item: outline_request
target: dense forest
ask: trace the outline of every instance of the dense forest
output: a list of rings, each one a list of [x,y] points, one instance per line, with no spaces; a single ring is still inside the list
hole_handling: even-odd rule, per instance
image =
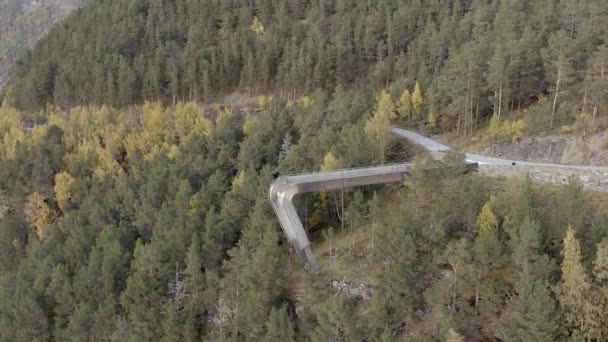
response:
[[[19,109],[40,109],[50,102],[64,108],[84,104],[129,105],[152,99],[174,104],[177,100],[206,102],[236,87],[257,94],[270,91],[291,99],[318,89],[332,90],[338,83],[349,88],[365,82],[380,87],[397,80],[411,89],[416,81],[432,95],[425,112],[435,111],[443,128],[471,135],[480,119],[492,115],[498,119],[543,97],[550,99],[540,111],[545,114],[534,130],[547,130],[576,119],[575,114],[584,113],[578,121],[608,116],[606,68],[608,64],[608,49],[605,44],[608,36],[608,2],[601,0],[518,0],[400,1],[308,0],[248,1],[226,0],[203,1],[189,0],[130,0],[126,1],[95,1],[59,25],[19,63],[13,74],[15,81],[11,95]]]
[[[339,91],[331,95],[320,92],[286,104],[276,100],[264,114],[253,116],[225,110],[213,121],[194,102],[167,108],[156,102],[121,110],[105,107],[78,107],[64,114],[49,110],[42,113],[46,123],[24,131],[23,113],[4,105],[0,111],[0,172],[5,216],[0,222],[0,341],[52,340],[179,341],[209,340],[322,341],[391,341],[407,336],[413,340],[462,340],[551,341],[564,338],[599,340],[608,339],[608,223],[606,194],[585,193],[575,177],[567,185],[554,188],[535,185],[528,179],[505,182],[464,172],[464,156],[454,153],[441,162],[417,157],[414,171],[403,185],[389,188],[373,187],[345,191],[342,211],[340,193],[321,193],[299,197],[297,206],[314,243],[323,271],[315,274],[302,267],[281,234],[266,197],[269,184],[277,173],[291,173],[399,161],[410,157],[411,150],[392,139],[377,143],[383,131],[382,102],[364,94]],[[333,286],[338,281],[371,287],[371,298],[356,297]]]
[[[72,11],[83,4],[83,0],[0,0],[0,89],[4,87],[8,82],[9,71],[13,65],[29,48],[33,47],[34,43],[47,33],[50,28]]]
[[[96,0],[70,15],[27,53],[13,69],[12,82],[0,100],[0,341],[398,341],[502,341],[608,340],[608,195],[585,191],[576,176],[562,186],[538,185],[529,178],[486,178],[466,170],[464,156],[454,152],[437,162],[390,134],[391,125],[409,125],[468,136],[485,127],[494,139],[513,140],[528,133],[598,129],[608,124],[608,41],[608,2],[601,0],[431,0],[315,0]],[[279,175],[399,162],[412,161],[415,167],[404,183],[296,196],[296,204],[322,270],[316,274],[300,263],[283,236],[267,198],[268,186]],[[222,99],[235,91],[243,97],[259,98],[254,110],[245,110]]]

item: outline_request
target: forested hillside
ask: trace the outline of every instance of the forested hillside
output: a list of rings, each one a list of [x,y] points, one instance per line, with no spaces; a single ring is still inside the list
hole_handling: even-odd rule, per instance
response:
[[[390,125],[413,125],[435,131],[454,131],[465,137],[487,128],[491,140],[515,140],[526,134],[561,131],[586,133],[606,125],[608,118],[608,47],[608,2],[601,0],[356,1],[352,0],[95,0],[56,26],[13,68],[13,82],[2,96],[0,127],[0,341],[401,341],[502,341],[608,340],[608,196],[585,191],[574,176],[563,186],[538,185],[526,179],[485,178],[465,171],[464,156],[450,152],[443,161],[432,160],[391,136]],[[416,164],[404,183],[301,195],[294,200],[323,270],[316,274],[303,267],[285,240],[267,198],[268,186],[277,175],[399,162],[412,161]],[[260,98],[255,110],[244,111],[222,99],[235,91]]]
[[[0,88],[3,88],[8,82],[9,71],[18,58],[19,59],[27,49],[33,46],[35,42],[48,32],[52,25],[64,18],[69,13],[82,5],[83,0],[0,0]]]
[[[156,102],[126,109],[79,107],[64,114],[44,111],[45,124],[23,131],[23,114],[5,105],[0,110],[0,172],[5,216],[0,222],[0,341],[82,340],[241,341],[393,341],[407,336],[415,340],[461,340],[549,341],[568,338],[608,339],[608,276],[608,200],[604,194],[585,193],[575,177],[565,187],[542,188],[525,179],[502,183],[464,172],[464,158],[454,153],[442,163],[417,158],[415,170],[405,183],[387,192],[384,186],[315,194],[298,197],[297,206],[313,240],[323,272],[314,274],[303,268],[283,238],[267,199],[268,186],[276,174],[328,169],[402,160],[409,151],[394,140],[378,142],[378,136],[389,136],[380,120],[382,104],[361,93],[338,92],[330,96],[320,92],[291,103],[276,102],[258,118],[224,110],[214,123],[194,102],[166,108]],[[332,286],[336,281],[364,285],[371,290],[371,299],[341,292]]]
[[[130,105],[146,100],[160,100],[168,104],[180,100],[208,101],[217,95],[238,88],[256,93],[270,91],[291,98],[319,89],[332,90],[336,85],[357,86],[362,80],[378,88],[398,80],[412,89],[416,80],[432,96],[422,114],[435,111],[443,128],[469,134],[476,129],[479,119],[493,114],[498,119],[547,97],[531,130],[547,130],[575,120],[575,114],[584,113],[579,122],[608,115],[606,69],[608,65],[608,49],[605,44],[608,36],[608,2],[602,0],[458,1],[383,0],[378,1],[330,0],[306,1],[302,0],[206,1],[129,0],[125,1],[96,1],[55,28],[14,70],[15,83],[11,94],[19,108],[38,109],[51,102],[64,108],[84,104]]]

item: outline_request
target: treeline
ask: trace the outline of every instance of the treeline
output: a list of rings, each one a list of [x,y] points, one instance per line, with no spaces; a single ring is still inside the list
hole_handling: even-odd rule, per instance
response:
[[[608,3],[601,0],[578,1],[564,0],[504,1],[372,1],[334,0],[307,1],[297,0],[259,0],[247,2],[228,0],[202,1],[131,0],[92,2],[59,25],[14,68],[11,96],[18,107],[31,110],[53,103],[63,108],[86,104],[124,106],[152,99],[174,104],[178,100],[209,101],[219,94],[238,88],[256,93],[272,91],[289,99],[320,89],[332,90],[338,83],[346,86],[371,85],[377,89],[398,80],[411,90],[417,80],[430,96],[424,114],[434,111],[442,127],[470,134],[484,116],[502,117],[514,110],[527,106],[543,96],[550,98],[543,128],[551,129],[573,113],[586,112],[594,119],[607,111],[605,70],[608,65],[608,50],[605,45],[608,34]]]
[[[66,113],[49,108],[43,114],[47,123],[32,128],[23,122],[24,114],[5,105],[0,110],[0,176],[4,217],[0,222],[0,340],[139,340],[186,341],[207,340],[326,341],[330,340],[389,341],[405,337],[449,339],[553,340],[572,337],[602,340],[608,338],[606,277],[608,248],[608,221],[605,195],[585,193],[576,178],[559,188],[538,187],[529,180],[503,183],[464,172],[464,157],[450,154],[443,163],[419,158],[404,185],[387,192],[377,187],[309,195],[297,198],[301,218],[312,236],[322,272],[315,275],[302,268],[283,237],[267,200],[267,189],[276,174],[330,169],[402,160],[407,152],[386,130],[382,96],[374,102],[368,95],[339,90],[333,94],[318,93],[289,103],[275,102],[263,116],[248,116],[227,110],[211,121],[194,102],[167,108],[156,102],[121,110],[106,107],[77,107]],[[332,286],[333,281],[365,282],[373,288],[371,300],[342,293]]]

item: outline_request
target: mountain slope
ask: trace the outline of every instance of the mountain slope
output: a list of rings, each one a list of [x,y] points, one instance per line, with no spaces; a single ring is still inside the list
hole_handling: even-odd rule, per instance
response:
[[[608,2],[600,0],[573,2],[569,0],[501,1],[445,1],[389,0],[364,2],[349,0],[324,1],[262,0],[243,2],[229,0],[203,1],[134,0],[124,1],[111,0],[95,2],[54,29],[16,68],[12,95],[18,107],[37,110],[51,102],[64,108],[84,104],[130,105],[146,100],[160,100],[170,104],[180,100],[209,100],[218,94],[238,88],[255,93],[271,91],[290,99],[320,89],[332,89],[337,85],[383,87],[394,82],[393,95],[399,97],[406,86],[412,90],[417,80],[430,99],[424,107],[415,108],[415,118],[424,119],[432,110],[442,128],[471,135],[483,117],[505,118],[512,112],[528,106],[544,96],[549,99],[535,130],[553,129],[574,119],[573,113],[585,112],[595,120],[608,112],[608,78],[603,70],[608,69]]]
[[[82,5],[85,0],[0,0],[0,88],[2,88],[8,83],[9,77],[9,71],[16,60],[22,56],[26,49],[31,48],[39,39],[45,35],[52,26],[74,10]]]

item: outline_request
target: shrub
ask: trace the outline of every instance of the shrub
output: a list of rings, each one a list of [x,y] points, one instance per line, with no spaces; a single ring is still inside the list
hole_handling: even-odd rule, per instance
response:
[[[527,134],[532,134],[541,132],[546,131],[549,129],[551,110],[551,103],[544,97],[540,97],[536,104],[532,105],[528,110],[524,116],[524,120],[526,124],[526,130]]]
[[[579,114],[575,115],[575,121],[574,125],[576,130],[583,133],[583,138],[587,137],[588,134],[594,134],[597,130],[597,126],[594,122],[591,114],[583,112]]]
[[[498,119],[492,118],[489,129],[490,135],[493,140],[497,142],[503,142],[508,141],[514,143],[521,139],[526,131],[527,126],[525,121],[521,119],[514,121],[506,120],[501,123]]]

